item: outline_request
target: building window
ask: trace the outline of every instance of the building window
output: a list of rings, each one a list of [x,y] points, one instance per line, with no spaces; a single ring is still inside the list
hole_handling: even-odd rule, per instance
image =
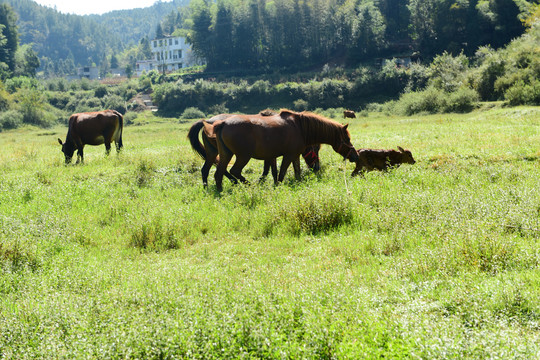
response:
[[[177,37],[175,40],[175,45],[178,45],[179,43]]]
[[[172,45],[172,39],[169,39],[169,45]]]
[[[160,47],[163,46],[163,41],[161,40],[159,40],[159,45]]]
[[[153,44],[154,44],[154,48],[157,47],[157,41],[154,41]]]
[[[178,58],[182,58],[182,50],[177,50],[178,56]]]

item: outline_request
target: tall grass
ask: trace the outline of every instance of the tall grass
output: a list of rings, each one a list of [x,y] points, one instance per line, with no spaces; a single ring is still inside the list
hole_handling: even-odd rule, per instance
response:
[[[65,127],[42,130],[26,128],[0,133],[0,358],[12,359],[63,358],[376,358],[535,358],[540,354],[538,324],[540,320],[539,264],[540,196],[537,190],[540,171],[539,108],[525,107],[456,114],[388,118],[373,114],[349,123],[353,142],[357,147],[394,148],[399,145],[411,149],[417,162],[386,173],[372,172],[359,179],[349,177],[355,165],[344,162],[328,145],[321,148],[322,170],[318,176],[304,170],[302,182],[296,182],[289,173],[282,185],[256,182],[263,164],[253,159],[244,171],[252,186],[224,184],[224,192],[217,193],[211,179],[209,189],[203,189],[199,170],[202,162],[191,149],[185,135],[190,124],[155,120],[124,128],[124,152],[106,157],[104,147],[86,147],[84,165],[65,166],[56,138],[65,136]]]

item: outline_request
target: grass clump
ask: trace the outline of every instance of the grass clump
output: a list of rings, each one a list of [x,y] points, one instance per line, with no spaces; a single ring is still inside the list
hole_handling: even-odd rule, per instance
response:
[[[39,266],[39,262],[36,256],[29,251],[28,248],[22,246],[18,241],[13,242],[9,242],[0,242],[0,265],[2,269],[12,272],[27,268],[31,269],[32,271],[36,270]]]
[[[163,221],[159,219],[155,219],[150,223],[144,223],[132,232],[129,246],[143,250],[154,251],[158,252],[162,251],[175,249],[179,247],[178,229],[171,225],[163,224]]]
[[[353,203],[351,199],[346,196],[337,193],[332,190],[329,190],[313,193],[307,189],[297,197],[293,198],[283,203],[274,219],[271,223],[285,222],[290,233],[297,236],[303,234],[314,235],[331,231],[343,226],[351,223],[353,219]]]

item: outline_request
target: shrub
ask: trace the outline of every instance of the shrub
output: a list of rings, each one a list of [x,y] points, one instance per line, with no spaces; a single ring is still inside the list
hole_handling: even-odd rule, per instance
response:
[[[397,105],[400,112],[406,115],[410,115],[424,112],[433,113],[441,112],[446,106],[446,95],[443,91],[430,86],[429,88],[423,91],[406,93],[401,96]]]
[[[23,121],[23,116],[19,111],[13,110],[9,110],[4,112],[0,112],[0,130],[5,129],[13,129],[17,128],[22,125]]]
[[[108,93],[107,87],[104,85],[100,85],[94,89],[94,93],[95,97],[100,98],[100,99],[107,95]]]
[[[136,119],[137,119],[138,115],[136,112],[134,112],[130,111],[132,112],[127,112],[124,116],[124,125],[129,125],[134,124]]]
[[[182,118],[187,119],[196,119],[203,118],[206,116],[205,115],[202,111],[195,107],[189,107],[184,110],[181,116]]]
[[[512,86],[506,91],[504,95],[509,104],[513,106],[525,104],[532,105],[540,105],[540,81],[534,80],[531,84],[527,84],[523,81],[519,81]]]
[[[474,90],[467,88],[461,88],[456,91],[449,94],[447,103],[444,112],[455,112],[460,113],[469,112],[473,110],[475,106],[479,99],[478,93]]]
[[[293,106],[294,110],[299,111],[303,111],[308,110],[309,106],[308,102],[303,99],[299,99],[294,101]]]
[[[121,97],[117,95],[108,95],[104,97],[103,102],[103,107],[107,109],[110,109],[115,110],[121,113],[122,114],[126,113],[127,109],[126,103],[125,102],[122,97]]]
[[[208,109],[208,113],[211,114],[222,114],[229,113],[229,109],[225,106],[225,103],[221,103],[223,104],[217,104],[209,107]]]

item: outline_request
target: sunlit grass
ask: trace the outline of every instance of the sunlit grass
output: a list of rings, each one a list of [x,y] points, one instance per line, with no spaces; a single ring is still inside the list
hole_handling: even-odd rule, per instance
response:
[[[540,149],[540,109],[531,107],[474,112],[470,114],[391,117],[374,114],[350,122],[353,143],[358,147],[395,148],[399,145],[412,150],[417,163],[386,172],[371,172],[362,177],[350,178],[354,164],[346,163],[327,146],[321,150],[322,171],[318,177],[304,170],[303,182],[294,182],[291,170],[283,184],[257,183],[263,163],[251,160],[245,171],[251,186],[225,184],[223,193],[216,193],[211,174],[209,189],[203,189],[199,170],[202,162],[191,149],[185,135],[191,123],[155,120],[124,128],[124,152],[106,157],[104,147],[85,147],[85,164],[65,166],[56,137],[65,138],[65,127],[44,130],[28,128],[0,133],[0,350],[3,358],[259,358],[534,358],[539,355],[540,289],[539,263],[540,215]]]

